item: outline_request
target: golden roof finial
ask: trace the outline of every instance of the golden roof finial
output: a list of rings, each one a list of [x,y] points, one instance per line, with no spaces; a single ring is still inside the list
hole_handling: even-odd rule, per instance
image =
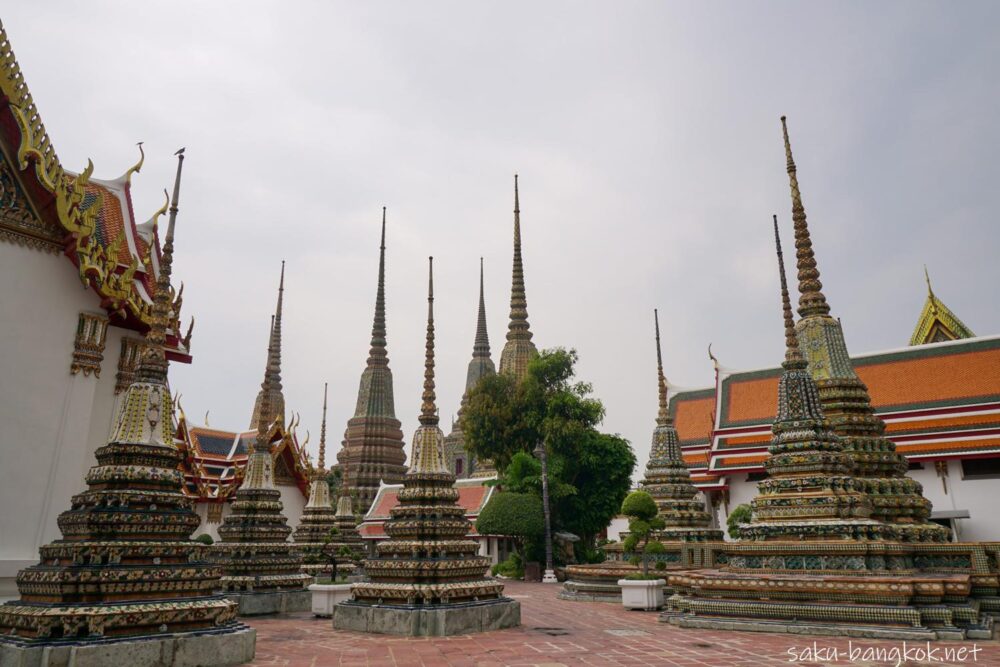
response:
[[[425,354],[425,364],[424,385],[419,422],[424,425],[437,425],[439,420],[435,404],[434,357],[434,343],[435,339],[433,315],[433,257],[429,257],[428,309],[427,328]]]
[[[778,227],[777,216],[773,215],[773,220],[776,249],[780,278],[786,348],[785,359],[785,366],[789,367],[792,365],[805,367],[806,363],[799,346],[795,329],[795,324],[787,284],[780,238]]]
[[[121,179],[125,181],[125,183],[130,184],[132,174],[140,172],[142,165],[143,167],[144,160],[143,141],[138,141],[137,146],[140,153],[140,157],[136,164],[129,168]]]
[[[801,317],[816,315],[829,315],[830,308],[822,291],[820,275],[814,253],[797,177],[797,170],[792,154],[785,115],[781,119],[792,202],[792,217],[794,222],[796,254],[800,296],[798,311]]]
[[[669,415],[667,397],[667,382],[663,370],[661,350],[660,333],[658,319],[658,310],[654,309],[655,334],[657,358],[658,394],[658,399],[659,403],[658,407],[657,426],[665,426],[670,424],[671,420]]]

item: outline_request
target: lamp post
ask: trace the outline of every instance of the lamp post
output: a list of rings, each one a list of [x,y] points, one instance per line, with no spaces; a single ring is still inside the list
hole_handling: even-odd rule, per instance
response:
[[[543,583],[558,583],[553,567],[551,525],[550,516],[548,482],[546,449],[543,441],[540,441],[534,450],[534,454],[541,461],[542,481],[543,510],[545,525],[545,550],[546,560],[545,569],[542,580]]]

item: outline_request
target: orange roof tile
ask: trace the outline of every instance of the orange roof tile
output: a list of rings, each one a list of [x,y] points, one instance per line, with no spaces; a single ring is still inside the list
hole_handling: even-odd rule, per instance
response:
[[[711,395],[697,398],[688,398],[681,394],[674,400],[673,415],[676,429],[681,443],[694,440],[707,440],[713,425],[713,416],[715,408],[714,391]]]
[[[937,402],[981,396],[994,397],[1000,394],[1000,346],[992,349],[869,364],[862,360],[855,366],[858,374],[868,387],[875,407],[908,406],[919,403]]]

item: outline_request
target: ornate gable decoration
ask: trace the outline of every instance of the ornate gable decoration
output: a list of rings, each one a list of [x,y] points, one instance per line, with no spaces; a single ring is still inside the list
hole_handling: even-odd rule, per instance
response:
[[[145,331],[151,323],[152,304],[159,267],[159,245],[156,233],[156,220],[166,209],[165,205],[145,223],[137,225],[133,215],[130,188],[131,175],[142,167],[143,160],[141,144],[139,161],[116,180],[99,180],[93,177],[94,166],[91,161],[79,175],[63,169],[20,70],[5,30],[0,22],[0,147],[10,164],[0,164],[0,238],[50,249],[62,249],[78,268],[81,281],[101,296],[101,305],[118,324]],[[174,302],[167,333],[168,347],[185,356],[188,352],[179,335],[179,300]]]
[[[941,301],[937,298],[932,289],[929,277],[925,268],[925,277],[927,282],[928,294],[916,326],[910,340],[909,345],[913,346],[975,337],[974,333]]]

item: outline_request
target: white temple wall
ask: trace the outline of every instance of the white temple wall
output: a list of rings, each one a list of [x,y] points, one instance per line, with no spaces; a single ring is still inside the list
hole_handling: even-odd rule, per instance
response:
[[[300,521],[307,499],[296,485],[284,485],[278,484],[277,487],[281,493],[281,501],[283,505],[283,512],[288,521],[288,525],[294,529],[299,525]]]
[[[75,269],[64,256],[48,254],[0,241],[0,264],[9,280],[0,281],[0,313],[4,344],[0,349],[0,419],[5,426],[0,432],[0,600],[16,596],[13,580],[18,570],[37,562],[39,546],[59,536],[55,518],[69,507],[71,497],[85,488],[83,473],[90,465],[89,438],[94,399],[100,381],[93,375],[69,374],[80,312],[102,312],[96,295],[81,285]]]

